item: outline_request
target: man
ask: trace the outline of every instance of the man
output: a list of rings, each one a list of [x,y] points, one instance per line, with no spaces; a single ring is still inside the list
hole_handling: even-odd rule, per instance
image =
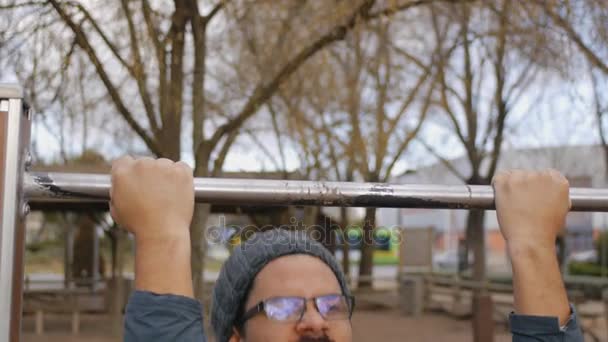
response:
[[[300,233],[280,231],[258,234],[235,250],[223,267],[214,289],[211,321],[217,342],[260,341],[324,341],[347,342],[352,340],[351,316],[354,304],[342,272],[333,257],[321,246]],[[190,245],[189,226],[193,213],[194,199],[192,170],[184,163],[161,159],[123,157],[114,163],[112,169],[111,212],[116,222],[134,234],[136,242],[135,285],[137,290],[130,298],[125,317],[125,341],[207,341],[203,330],[201,305],[193,299],[190,265]],[[498,218],[512,263],[515,303],[515,313],[510,317],[514,341],[583,341],[575,315],[568,302],[555,254],[555,239],[561,229],[570,206],[568,181],[556,171],[532,172],[512,171],[498,174],[494,180]],[[404,330],[404,341],[408,336]]]

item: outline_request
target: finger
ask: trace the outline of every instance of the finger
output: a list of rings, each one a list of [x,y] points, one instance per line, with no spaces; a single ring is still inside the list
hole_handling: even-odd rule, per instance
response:
[[[125,155],[117,159],[112,162],[112,168],[111,166],[112,171],[118,168],[123,167],[130,164],[134,162],[134,158],[128,155]]]
[[[167,166],[173,166],[174,164],[175,163],[171,160],[167,158],[160,158],[156,160],[156,163],[160,165]]]
[[[135,160],[134,164],[134,168],[138,171],[142,171],[142,169],[146,169],[150,167],[155,164],[155,159],[151,157],[140,157]]]
[[[193,173],[193,169],[187,163],[183,161],[179,161],[175,163],[175,165],[176,167],[185,171],[189,174],[191,174]]]
[[[496,173],[492,179],[491,184],[493,186],[495,186],[497,184],[502,183],[507,175],[507,171],[500,171]]]
[[[117,219],[116,210],[113,204],[113,201],[110,201],[109,204],[110,213],[112,218],[116,223],[117,221]]]
[[[148,156],[141,156],[141,157],[134,158],[136,162],[145,163],[154,162],[155,160],[156,159]]]

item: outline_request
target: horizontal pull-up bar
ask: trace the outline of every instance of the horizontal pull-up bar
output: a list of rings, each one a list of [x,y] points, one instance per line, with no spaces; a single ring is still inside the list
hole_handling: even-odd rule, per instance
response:
[[[196,201],[204,203],[244,205],[305,205],[351,207],[431,208],[458,209],[494,209],[494,192],[490,186],[457,185],[423,185],[311,181],[212,178],[196,178],[194,183]],[[24,178],[24,189],[26,200],[32,203],[91,203],[108,201],[111,183],[109,175],[64,173],[27,173]],[[572,211],[608,211],[608,189],[571,188]]]

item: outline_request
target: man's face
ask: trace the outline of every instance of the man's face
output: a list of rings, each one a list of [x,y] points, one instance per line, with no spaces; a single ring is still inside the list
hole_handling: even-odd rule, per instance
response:
[[[245,312],[260,302],[273,297],[294,296],[310,298],[331,294],[342,294],[341,288],[336,277],[330,268],[318,258],[306,255],[291,255],[278,258],[269,263],[257,274],[245,306]],[[316,309],[313,301],[307,301],[306,310],[300,322],[281,322],[268,319],[263,312],[246,321],[244,328],[244,336],[233,335],[231,342],[235,342],[241,339],[250,342],[260,342],[269,341],[278,342],[323,341],[342,342],[351,342],[352,338],[351,324],[348,319],[340,320],[325,320]]]

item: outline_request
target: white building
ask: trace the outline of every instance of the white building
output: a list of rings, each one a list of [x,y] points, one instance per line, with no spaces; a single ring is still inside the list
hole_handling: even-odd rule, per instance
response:
[[[602,146],[564,146],[558,147],[503,151],[497,170],[514,169],[540,169],[553,168],[558,170],[568,177],[573,187],[593,187],[597,188],[606,186],[606,168]],[[388,209],[378,209],[377,223],[382,226],[396,226],[404,228],[434,227],[442,239],[439,249],[457,249],[458,236],[463,236],[467,211],[461,210]],[[567,243],[568,253],[593,248],[593,234],[608,227],[608,216],[604,213],[572,213],[568,215],[567,228]],[[442,184],[451,185],[464,183],[461,179],[442,162],[440,162],[402,175],[391,180],[391,183],[404,184]],[[490,211],[486,213],[485,226],[488,231],[487,246],[491,250],[496,248],[500,249],[500,242],[493,242],[493,238],[500,239],[495,211]],[[461,157],[449,162],[460,175],[468,176],[471,172],[467,157]]]

